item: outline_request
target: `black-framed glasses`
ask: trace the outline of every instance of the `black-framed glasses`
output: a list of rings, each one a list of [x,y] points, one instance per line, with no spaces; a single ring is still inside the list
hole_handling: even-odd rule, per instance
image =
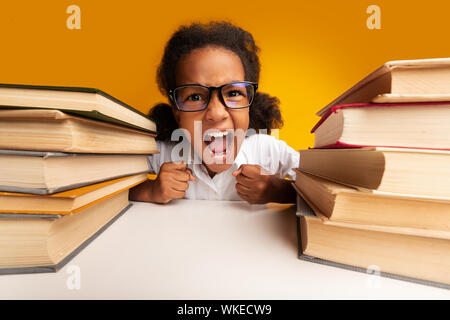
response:
[[[179,111],[192,112],[201,111],[207,108],[213,91],[217,90],[220,101],[227,107],[231,109],[240,109],[249,107],[252,103],[259,84],[247,81],[237,81],[218,86],[208,86],[197,84],[190,84],[179,86],[169,91],[169,97]]]

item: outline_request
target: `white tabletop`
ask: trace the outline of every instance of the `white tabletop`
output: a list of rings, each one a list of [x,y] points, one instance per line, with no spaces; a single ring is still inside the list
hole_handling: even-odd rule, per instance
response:
[[[166,205],[137,203],[57,273],[14,275],[0,275],[0,299],[254,299],[390,299],[394,298],[415,299],[450,299],[450,291],[446,290],[302,261],[297,258],[297,244],[296,223],[294,207],[287,205],[251,206],[243,202],[178,200]]]

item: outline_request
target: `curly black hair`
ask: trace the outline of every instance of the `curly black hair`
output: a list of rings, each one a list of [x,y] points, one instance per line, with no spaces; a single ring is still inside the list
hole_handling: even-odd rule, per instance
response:
[[[172,36],[166,45],[162,60],[157,71],[157,81],[160,92],[167,97],[168,92],[176,86],[175,69],[179,60],[185,55],[196,49],[212,46],[218,46],[229,50],[238,55],[242,63],[247,81],[258,82],[260,71],[260,64],[258,56],[259,49],[250,33],[228,22],[210,22],[205,24],[199,23],[194,23],[188,26],[181,26]],[[267,129],[270,134],[270,129],[281,128],[283,124],[278,98],[257,91],[249,112],[249,128],[257,129]],[[150,110],[149,117],[156,123],[158,134],[156,140],[170,140],[172,132],[178,127],[169,104],[165,103],[159,103]]]

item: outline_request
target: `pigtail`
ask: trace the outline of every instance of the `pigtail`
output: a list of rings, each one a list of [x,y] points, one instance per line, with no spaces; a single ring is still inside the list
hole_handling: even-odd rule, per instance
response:
[[[171,139],[172,132],[178,128],[178,125],[175,119],[170,105],[166,103],[159,103],[151,109],[149,114],[149,118],[156,123],[157,129],[157,133],[156,140],[163,141],[170,141]]]
[[[279,106],[280,102],[278,98],[265,93],[260,92],[256,92],[252,105],[250,106],[249,117],[250,119],[249,128],[252,128],[256,130],[261,129],[268,129],[268,133],[270,134],[270,129],[278,129],[282,127],[284,123],[281,114]]]

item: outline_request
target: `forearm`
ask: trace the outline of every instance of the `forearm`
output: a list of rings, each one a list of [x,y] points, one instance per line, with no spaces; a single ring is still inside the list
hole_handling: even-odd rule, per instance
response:
[[[129,195],[129,199],[132,201],[151,202],[155,202],[153,189],[155,184],[155,180],[148,180],[130,189]]]
[[[270,202],[285,203],[295,203],[296,201],[296,192],[293,186],[292,187],[292,182],[291,180],[281,179],[276,176],[273,176],[273,186],[271,198]]]

